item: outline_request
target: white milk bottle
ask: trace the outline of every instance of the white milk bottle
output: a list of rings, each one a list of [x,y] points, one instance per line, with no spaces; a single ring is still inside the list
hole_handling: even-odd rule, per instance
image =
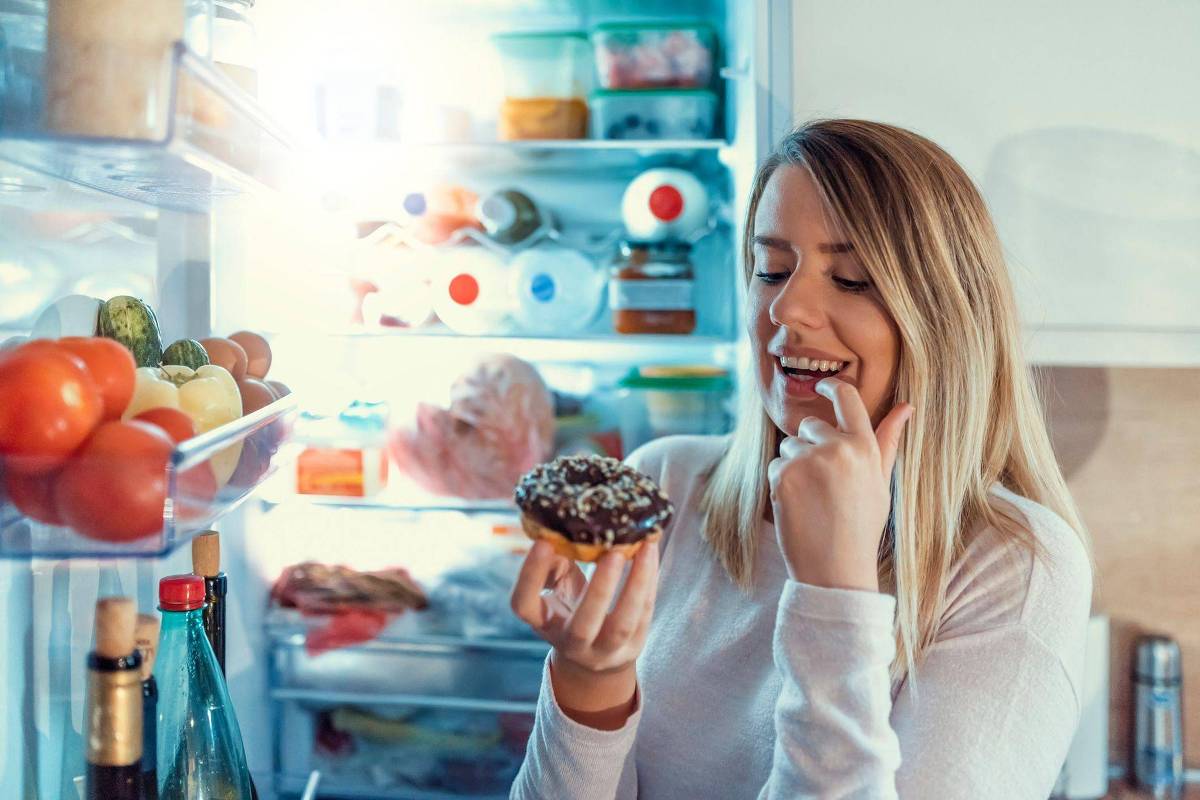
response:
[[[705,227],[709,216],[709,197],[706,188],[696,176],[685,170],[674,168],[654,168],[641,173],[628,186],[622,199],[622,218],[631,239],[646,242],[652,242],[673,239],[685,241],[693,234]]]
[[[510,263],[510,284],[515,303],[514,315],[522,330],[537,334],[559,334],[576,333],[586,328],[595,318],[602,302],[604,289],[604,276],[590,258],[575,250],[551,243],[544,243],[521,252]]]

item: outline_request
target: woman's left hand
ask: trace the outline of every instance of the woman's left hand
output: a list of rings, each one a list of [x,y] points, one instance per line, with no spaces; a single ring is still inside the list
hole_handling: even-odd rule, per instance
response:
[[[786,437],[768,470],[771,500],[778,538],[790,575],[794,580],[821,587],[878,591],[877,565],[879,544],[891,505],[891,476],[901,435],[913,409],[907,402],[895,406],[875,429],[856,387],[831,377],[818,382],[815,390],[833,402],[838,428],[812,415],[801,422],[795,437]]]

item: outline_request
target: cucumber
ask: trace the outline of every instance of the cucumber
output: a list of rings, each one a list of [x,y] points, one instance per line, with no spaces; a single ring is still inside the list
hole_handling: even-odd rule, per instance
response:
[[[207,351],[200,342],[192,339],[181,339],[171,344],[162,354],[162,364],[167,365],[176,365],[185,366],[194,370],[211,363]]]
[[[118,341],[132,352],[138,367],[156,367],[161,364],[163,348],[157,318],[149,305],[136,298],[128,296],[117,296],[104,303],[99,312],[99,335]]]

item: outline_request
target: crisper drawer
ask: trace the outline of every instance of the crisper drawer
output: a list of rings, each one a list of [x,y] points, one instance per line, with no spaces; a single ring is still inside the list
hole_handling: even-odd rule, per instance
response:
[[[350,700],[358,696],[370,696],[398,703],[456,705],[497,710],[516,710],[532,706],[537,698],[547,646],[539,642],[477,643],[454,637],[429,636],[400,641],[378,640],[313,655],[307,651],[301,638],[277,640],[272,649],[272,688],[284,698],[304,699],[314,691]]]
[[[321,772],[318,794],[320,798],[364,798],[418,800],[441,800],[505,798],[522,762],[534,715],[522,712],[495,712],[425,707],[377,706],[309,701],[287,701],[277,704],[277,791],[282,798],[299,797],[312,770]]]

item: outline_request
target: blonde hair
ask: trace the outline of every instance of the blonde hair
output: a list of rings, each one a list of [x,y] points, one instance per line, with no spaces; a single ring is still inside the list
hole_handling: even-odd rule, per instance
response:
[[[966,533],[982,525],[994,526],[1008,540],[1039,553],[1026,522],[1007,508],[988,502],[989,489],[996,482],[1057,512],[1087,544],[1086,534],[1052,450],[1039,398],[1023,356],[1020,326],[1001,247],[983,198],[964,171],[946,152],[927,139],[895,126],[856,120],[826,120],[809,123],[790,133],[762,164],[753,182],[742,245],[742,287],[747,287],[753,267],[751,242],[758,205],[769,179],[779,166],[798,165],[811,172],[829,212],[851,244],[898,328],[901,342],[894,402],[909,401],[915,408],[898,451],[890,523],[881,541],[878,566],[881,589],[897,597],[895,681],[914,670],[933,640],[944,609],[949,571],[964,551]],[[709,477],[701,502],[706,538],[733,581],[744,589],[751,585],[758,527],[768,507],[767,465],[776,455],[778,430],[765,412],[753,378],[742,381],[742,409],[728,449]]]

